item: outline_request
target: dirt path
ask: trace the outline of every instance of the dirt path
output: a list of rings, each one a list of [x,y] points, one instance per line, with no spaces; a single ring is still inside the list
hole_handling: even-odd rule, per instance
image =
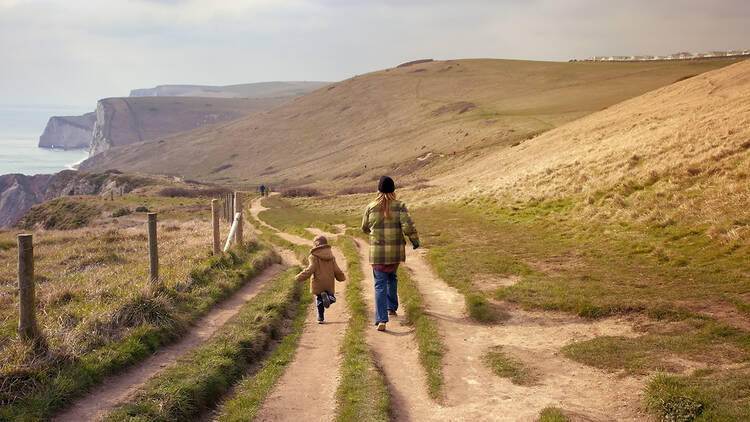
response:
[[[267,398],[254,420],[261,421],[330,421],[334,419],[336,407],[335,395],[340,379],[340,349],[350,316],[344,293],[346,282],[336,282],[337,302],[325,311],[325,324],[317,324],[317,309],[314,302],[309,306],[300,342],[293,359]],[[298,236],[277,232],[279,236],[293,243],[307,245],[311,245],[311,241]],[[345,271],[346,263],[344,255],[334,247],[333,252],[340,267]],[[251,203],[251,214],[257,220],[259,201]]]
[[[144,361],[129,368],[122,373],[107,379],[88,395],[79,400],[70,408],[53,418],[56,422],[75,422],[96,420],[101,417],[116,404],[124,399],[149,379],[178,358],[207,340],[212,334],[230,318],[237,313],[243,304],[255,296],[265,284],[286,267],[280,264],[274,264],[261,272],[237,291],[233,296],[214,307],[210,312],[198,321],[194,325],[178,342],[160,349]]]
[[[374,300],[374,281],[369,260],[369,245],[364,240],[356,239],[362,271],[364,275],[363,286],[363,295],[373,322],[372,329],[366,331],[366,340],[374,355],[379,367],[383,370],[390,395],[393,421],[430,421],[465,420],[461,417],[452,420],[446,413],[446,409],[434,402],[428,394],[425,371],[419,362],[418,348],[414,334],[414,329],[406,324],[400,311],[398,316],[390,316],[386,331],[380,332],[375,329],[374,322],[375,305]],[[486,413],[484,421],[488,419]]]
[[[408,250],[406,265],[424,298],[426,310],[437,323],[447,349],[444,358],[444,368],[446,400],[443,417],[453,420],[536,420],[541,409],[551,405],[572,412],[589,420],[606,421],[644,420],[648,417],[640,411],[641,396],[645,381],[643,377],[620,377],[569,360],[559,353],[560,348],[569,343],[606,335],[635,336],[631,324],[622,319],[613,318],[593,322],[565,314],[545,312],[529,312],[518,309],[510,309],[511,317],[502,324],[493,326],[479,324],[469,319],[465,310],[463,296],[440,279],[426,260],[424,250],[414,251]],[[487,368],[481,358],[488,348],[497,345],[502,346],[504,351],[523,362],[535,376],[536,382],[530,386],[516,386],[507,379],[498,377]]]

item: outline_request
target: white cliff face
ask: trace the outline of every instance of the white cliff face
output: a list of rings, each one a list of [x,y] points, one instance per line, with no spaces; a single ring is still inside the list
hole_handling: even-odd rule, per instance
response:
[[[85,148],[89,148],[91,143],[93,126],[96,119],[94,112],[78,116],[55,116],[50,118],[44,131],[40,138],[38,146],[46,148],[63,148],[68,149]]]
[[[114,110],[107,105],[106,101],[100,100],[97,104],[97,108],[95,114],[96,119],[92,131],[92,138],[89,150],[89,158],[111,148],[113,144],[111,137],[111,121],[114,115]]]

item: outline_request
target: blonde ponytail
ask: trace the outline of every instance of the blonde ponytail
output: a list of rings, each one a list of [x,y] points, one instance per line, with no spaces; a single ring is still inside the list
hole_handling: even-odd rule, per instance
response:
[[[396,200],[396,196],[395,192],[389,193],[385,193],[379,192],[376,200],[377,205],[378,205],[381,218],[387,219],[391,219],[391,205],[392,201]]]

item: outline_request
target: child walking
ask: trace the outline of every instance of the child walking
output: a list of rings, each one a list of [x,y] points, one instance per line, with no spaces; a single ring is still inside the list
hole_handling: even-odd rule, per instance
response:
[[[304,281],[312,276],[312,280],[310,286],[310,290],[316,297],[318,313],[318,324],[324,324],[324,310],[336,301],[335,294],[335,284],[334,280],[345,281],[345,275],[338,266],[334,257],[330,246],[324,236],[317,236],[313,242],[313,247],[308,258],[309,266],[296,276],[296,280],[300,282]]]

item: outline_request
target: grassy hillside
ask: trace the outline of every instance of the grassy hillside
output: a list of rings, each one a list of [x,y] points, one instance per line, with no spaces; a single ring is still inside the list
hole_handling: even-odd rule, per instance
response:
[[[196,85],[160,85],[153,88],[137,89],[131,90],[130,97],[161,96],[200,97],[225,98],[251,98],[258,99],[262,98],[293,97],[308,93],[329,84],[329,82],[305,81],[281,81],[277,82],[266,82],[218,86]]]
[[[447,164],[445,154],[465,156],[481,148],[494,145],[512,145],[526,138],[664,85],[732,63],[730,59],[690,62],[630,63],[568,63],[492,60],[436,61],[389,69],[351,78],[299,98],[269,112],[246,117],[226,124],[198,129],[136,146],[111,151],[85,162],[84,168],[117,168],[123,170],[185,175],[206,180],[246,183],[260,179],[275,183],[295,184],[346,176],[336,182],[341,186],[361,185],[383,171],[404,175],[426,166],[428,175]]]

